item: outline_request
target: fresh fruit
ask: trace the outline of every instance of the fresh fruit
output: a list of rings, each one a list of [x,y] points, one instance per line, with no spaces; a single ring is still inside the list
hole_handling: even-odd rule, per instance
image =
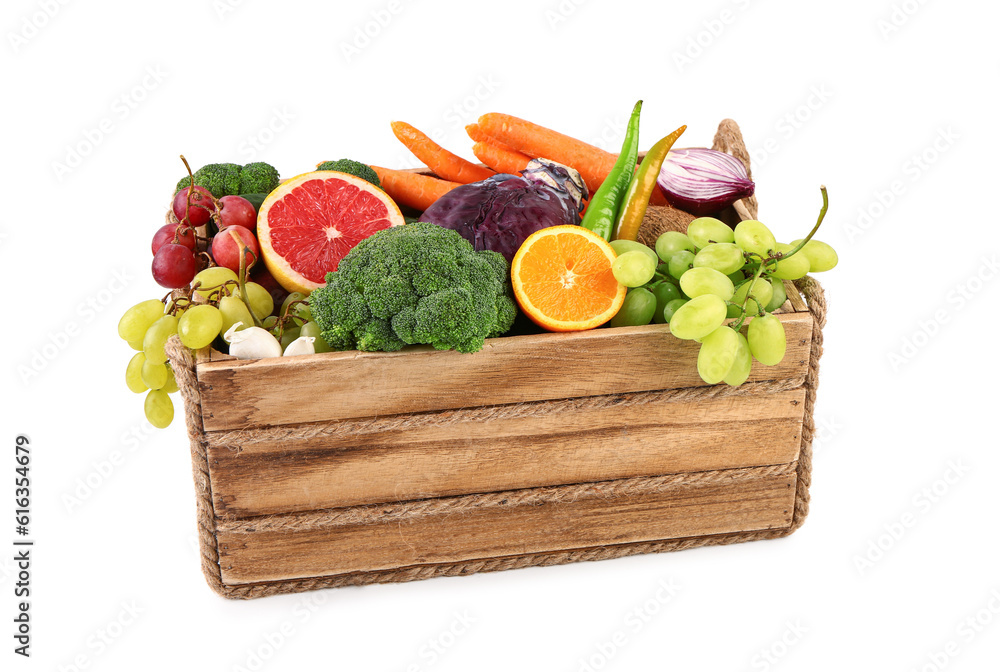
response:
[[[206,347],[221,333],[223,325],[223,317],[218,307],[206,304],[191,306],[178,321],[177,332],[182,343],[187,347],[196,350]]]
[[[142,393],[149,389],[141,377],[141,370],[145,362],[145,355],[141,352],[137,352],[131,359],[126,368],[125,378],[128,389],[135,393]]]
[[[178,318],[173,315],[163,315],[149,327],[145,334],[143,342],[143,350],[146,362],[162,364],[167,360],[164,347],[169,337],[177,331]]]
[[[181,223],[185,222],[191,226],[198,227],[206,225],[215,211],[213,195],[204,187],[196,185],[189,201],[188,194],[190,187],[183,188],[175,195],[172,205],[173,214]]]
[[[731,243],[735,241],[734,231],[720,220],[710,217],[702,217],[694,220],[688,225],[687,236],[699,250],[705,247],[710,243]]]
[[[653,318],[654,323],[663,323],[667,321],[664,315],[664,310],[667,304],[674,300],[682,298],[680,290],[677,285],[664,281],[653,285],[651,290],[657,301],[655,312]]]
[[[178,224],[168,223],[159,228],[152,240],[151,249],[154,256],[162,246],[169,243],[177,243],[189,248],[192,252],[196,251],[196,245],[197,243],[194,229],[184,224]]]
[[[692,268],[695,254],[687,250],[680,250],[672,255],[668,261],[668,269],[669,275],[679,280],[688,270]]]
[[[620,283],[630,288],[639,287],[647,283],[653,278],[656,268],[656,261],[641,251],[633,250],[624,253],[617,257],[612,265],[612,269],[615,279]]]
[[[736,272],[744,266],[745,262],[742,250],[735,244],[731,243],[711,243],[697,252],[692,262],[694,267],[706,267],[714,269],[726,275]]]
[[[172,421],[174,413],[173,404],[167,393],[161,390],[151,390],[146,397],[144,405],[144,410],[146,418],[154,427],[161,428],[166,428]]]
[[[768,314],[762,317],[757,317],[750,321],[747,336],[749,347],[753,357],[762,363],[769,366],[778,364],[783,359],[786,349],[786,335],[781,321],[773,315]]]
[[[722,381],[735,363],[739,345],[739,336],[737,332],[727,326],[720,326],[703,338],[699,353],[697,363],[699,374],[706,383],[714,385]]]
[[[237,282],[237,273],[228,268],[220,266],[216,266],[207,268],[199,272],[192,280],[192,286],[198,285],[199,289],[197,289],[193,292],[195,299],[206,300],[214,293],[219,293],[226,283],[231,283],[234,288]]]
[[[270,315],[274,308],[274,301],[270,294],[265,288],[258,284],[251,282],[245,283],[247,295],[247,300],[254,315],[260,320]],[[241,290],[237,288],[234,292],[234,296],[242,298]]]
[[[191,249],[182,244],[168,243],[159,248],[154,256],[151,267],[151,272],[154,279],[161,286],[170,289],[175,289],[187,286],[197,274],[197,261]]]
[[[669,322],[672,333],[680,339],[700,339],[707,336],[723,324],[726,318],[726,303],[720,297],[710,294],[705,294],[692,299],[676,310]]]
[[[631,326],[640,326],[649,324],[653,319],[657,304],[657,300],[655,296],[650,290],[640,287],[628,292],[622,305],[618,312],[608,323],[610,327]]]
[[[543,328],[552,331],[574,331],[594,328],[610,320],[623,305],[627,288],[616,280],[612,271],[612,266],[617,256],[606,240],[583,227],[563,225],[542,229],[528,237],[515,255],[512,263],[511,276],[515,296],[521,308],[530,319]]]
[[[723,379],[723,382],[733,386],[738,386],[744,383],[748,379],[752,366],[752,357],[746,337],[741,333],[737,333],[738,338],[738,342],[733,364]]]
[[[219,199],[217,222],[218,228],[222,230],[231,226],[241,226],[252,232],[256,227],[257,214],[254,205],[247,199],[237,195],[228,195]]]
[[[693,253],[696,249],[694,244],[686,234],[675,231],[667,231],[659,236],[656,242],[656,252],[661,261],[668,262],[673,254],[682,250],[686,250]]]
[[[810,272],[810,262],[803,250],[790,257],[779,259],[773,272],[774,278],[794,280],[803,277]],[[793,245],[782,243],[776,243],[776,251],[786,254],[794,249]]]
[[[165,364],[156,364],[145,360],[140,371],[140,376],[142,381],[149,389],[154,390],[160,389],[166,384],[168,376],[167,371],[169,367]]]
[[[712,268],[697,267],[688,270],[680,277],[680,288],[688,297],[693,298],[707,294],[713,294],[726,301],[734,297],[734,287],[732,281],[724,274]]]
[[[771,231],[763,224],[756,220],[746,220],[741,222],[735,227],[734,234],[735,243],[744,251],[764,257],[775,250],[776,241]]]
[[[664,322],[669,323],[678,309],[690,300],[686,298],[679,298],[668,301],[664,308],[663,313]]]
[[[121,318],[118,327],[118,332],[120,337],[130,343],[141,342],[150,326],[164,315],[164,305],[160,300],[150,299],[139,303],[128,309]]]
[[[225,296],[219,302],[218,308],[223,319],[223,324],[221,328],[222,333],[228,332],[231,327],[240,321],[245,329],[254,325],[254,321],[245,303],[240,299],[234,296]]]
[[[251,231],[244,226],[234,225],[221,230],[212,240],[211,253],[216,263],[220,266],[227,268],[238,274],[240,271],[244,245],[248,249],[244,263],[244,269],[250,269],[260,258],[260,250],[257,239]]]
[[[405,224],[398,207],[385,192],[362,179],[342,173],[317,171],[291,178],[271,192],[261,207],[257,225],[261,253],[269,271],[286,290],[306,293],[325,284],[325,273],[336,270],[341,259],[359,242],[379,230]]]
[[[809,261],[811,272],[821,272],[830,270],[836,266],[838,262],[838,257],[834,248],[826,243],[814,239],[810,239],[805,245],[801,251]],[[793,248],[799,245],[802,240],[797,240],[790,243]]]

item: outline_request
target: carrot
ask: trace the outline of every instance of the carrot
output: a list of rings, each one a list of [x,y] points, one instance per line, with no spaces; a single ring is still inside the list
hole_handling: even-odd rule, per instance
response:
[[[466,126],[465,128],[470,138],[475,142],[482,142],[492,144],[497,147],[509,151],[518,151],[511,147],[503,143],[496,138],[484,132],[478,124],[474,123]]]
[[[441,147],[425,134],[406,122],[391,122],[392,129],[397,138],[419,159],[439,177],[443,179],[463,184],[484,180],[493,175],[493,171],[466,160]]]
[[[500,143],[486,142],[477,142],[473,147],[473,153],[485,164],[499,173],[518,174],[525,169],[530,161],[531,157],[512,149],[504,149]]]
[[[461,184],[444,180],[408,171],[388,169],[376,166],[372,166],[378,176],[384,191],[397,203],[411,207],[422,212],[439,198]]]
[[[575,168],[581,175],[591,193],[597,189],[613,168],[617,156],[592,145],[514,116],[500,113],[488,113],[480,117],[477,123],[478,130],[523,153],[533,157],[546,158]]]

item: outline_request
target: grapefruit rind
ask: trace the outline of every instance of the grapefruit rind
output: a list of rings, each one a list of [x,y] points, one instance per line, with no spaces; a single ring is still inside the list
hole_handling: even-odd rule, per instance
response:
[[[290,263],[274,250],[268,218],[268,213],[273,206],[298,187],[309,181],[338,179],[358,188],[359,190],[377,195],[386,205],[387,213],[386,218],[391,221],[390,228],[406,224],[397,204],[383,190],[360,178],[349,174],[333,171],[311,171],[285,180],[264,199],[258,214],[257,233],[258,241],[266,268],[280,285],[289,292],[297,291],[306,294],[326,283],[314,282],[292,267]]]
[[[595,328],[609,321],[620,309],[624,301],[627,290],[625,286],[617,283],[617,290],[606,310],[578,319],[561,319],[548,313],[535,303],[530,296],[533,292],[528,290],[520,274],[523,265],[531,247],[545,237],[569,234],[586,237],[589,242],[595,245],[605,254],[607,274],[611,272],[611,265],[617,256],[612,247],[601,237],[587,229],[576,225],[563,225],[544,228],[532,234],[527,238],[513,258],[511,270],[512,285],[516,299],[523,312],[537,325],[549,331],[558,332],[581,331]],[[557,265],[565,262],[561,259],[543,258],[532,261],[538,266],[547,266],[557,270]],[[553,283],[558,281],[552,278],[546,282]],[[534,282],[537,286],[543,282]]]

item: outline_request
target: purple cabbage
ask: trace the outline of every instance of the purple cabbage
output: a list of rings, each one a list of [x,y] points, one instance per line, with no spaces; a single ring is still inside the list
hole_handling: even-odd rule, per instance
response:
[[[587,195],[587,189],[579,173],[571,168],[543,159],[536,159],[531,162],[521,176],[498,174],[486,180],[457,187],[434,202],[422,215],[421,221],[433,223],[457,231],[478,250],[493,250],[499,252],[510,262],[525,239],[535,231],[552,226],[579,224],[583,201]]]

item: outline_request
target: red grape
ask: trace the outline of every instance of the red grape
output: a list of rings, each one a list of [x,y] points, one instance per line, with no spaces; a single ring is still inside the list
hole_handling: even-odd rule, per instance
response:
[[[256,238],[250,230],[241,226],[229,226],[221,231],[213,238],[211,250],[212,256],[217,264],[228,268],[239,274],[240,270],[240,259],[242,247],[236,240],[235,236],[238,235],[239,239],[249,248],[250,252],[245,263],[246,268],[250,268],[253,263],[259,260],[260,256],[259,249]]]
[[[218,200],[220,205],[217,222],[220,230],[230,226],[241,226],[251,231],[256,229],[256,211],[249,201],[237,195],[227,195]]]
[[[215,209],[212,194],[203,187],[196,185],[192,195],[190,213],[188,213],[188,207],[187,198],[190,187],[186,187],[176,194],[172,206],[173,212],[179,221],[184,221],[185,215],[189,214],[187,222],[194,227],[206,225]]]
[[[175,289],[188,285],[194,277],[197,271],[197,261],[190,248],[180,244],[168,243],[161,246],[154,256],[151,269],[154,280],[164,288]]]
[[[176,242],[188,248],[193,252],[196,251],[196,240],[194,229],[185,225],[169,223],[163,226],[157,231],[152,240],[151,248],[154,255],[165,244],[175,242],[174,238],[176,232]]]

